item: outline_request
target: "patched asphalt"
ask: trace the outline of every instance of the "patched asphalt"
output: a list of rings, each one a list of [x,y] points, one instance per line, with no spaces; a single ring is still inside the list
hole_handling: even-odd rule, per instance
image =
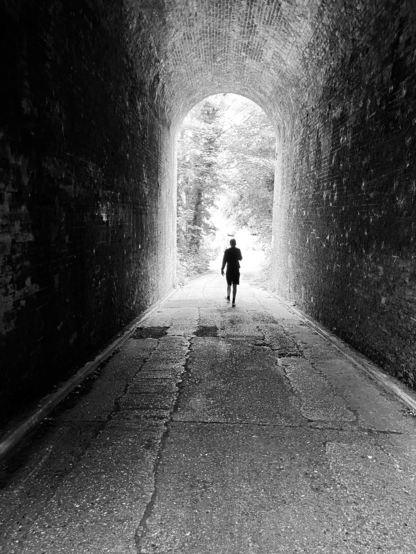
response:
[[[109,362],[65,400],[8,461],[2,472],[0,495],[0,552],[6,554],[128,553],[155,554],[398,553],[416,553],[416,418],[393,396],[384,391],[276,297],[242,279],[235,309],[225,302],[225,279],[211,273],[178,290],[165,304],[148,317]]]

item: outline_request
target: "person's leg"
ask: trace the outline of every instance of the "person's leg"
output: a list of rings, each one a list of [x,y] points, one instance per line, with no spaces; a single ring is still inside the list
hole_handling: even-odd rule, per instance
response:
[[[232,305],[235,306],[235,302],[237,289],[237,284],[233,283],[233,294]]]
[[[227,293],[226,300],[228,301],[230,300],[231,284],[231,278],[230,273],[227,267],[226,275],[227,289]]]

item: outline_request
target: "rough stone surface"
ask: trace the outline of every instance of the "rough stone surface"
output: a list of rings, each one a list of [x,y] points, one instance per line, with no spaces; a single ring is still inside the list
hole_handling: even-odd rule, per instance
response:
[[[281,294],[294,301],[314,317],[413,387],[416,383],[416,276],[415,269],[416,247],[416,159],[414,153],[416,134],[416,75],[415,8],[412,2],[354,2],[345,7],[348,27],[342,14],[335,11],[322,19],[325,35],[316,35],[309,48],[309,56],[319,51],[320,38],[326,35],[331,40],[317,78],[313,63],[307,76],[311,85],[292,120],[290,131],[287,135],[282,174],[275,196],[275,230],[274,285]]]
[[[120,329],[172,287],[174,280],[174,179],[166,179],[164,151],[173,151],[172,137],[156,107],[147,83],[137,72],[129,45],[132,39],[128,14],[120,2],[111,6],[102,1],[0,3],[0,53],[2,70],[0,100],[0,192],[1,240],[0,244],[1,296],[0,327],[1,369],[0,418],[64,377],[66,372],[82,363]],[[151,65],[153,59],[150,52],[145,63]]]

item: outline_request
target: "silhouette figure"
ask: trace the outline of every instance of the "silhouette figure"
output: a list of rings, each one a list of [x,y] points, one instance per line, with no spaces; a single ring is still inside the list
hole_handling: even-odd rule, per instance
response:
[[[230,243],[231,247],[225,250],[222,263],[221,271],[221,275],[224,275],[224,269],[226,264],[227,266],[226,274],[227,286],[227,294],[226,299],[228,303],[230,300],[231,285],[233,285],[232,307],[235,307],[235,302],[237,290],[237,285],[239,284],[240,274],[240,265],[239,261],[242,260],[242,255],[240,249],[236,248],[236,240],[231,238]]]

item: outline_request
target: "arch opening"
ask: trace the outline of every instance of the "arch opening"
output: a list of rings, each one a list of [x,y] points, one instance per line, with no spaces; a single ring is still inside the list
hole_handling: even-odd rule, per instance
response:
[[[183,283],[187,277],[220,267],[222,254],[232,236],[240,242],[245,252],[245,267],[265,271],[270,259],[272,232],[273,198],[275,175],[277,139],[275,129],[264,110],[254,102],[240,95],[223,93],[209,96],[194,106],[183,120],[178,136],[178,160],[177,243],[178,261],[177,266],[179,282]]]

